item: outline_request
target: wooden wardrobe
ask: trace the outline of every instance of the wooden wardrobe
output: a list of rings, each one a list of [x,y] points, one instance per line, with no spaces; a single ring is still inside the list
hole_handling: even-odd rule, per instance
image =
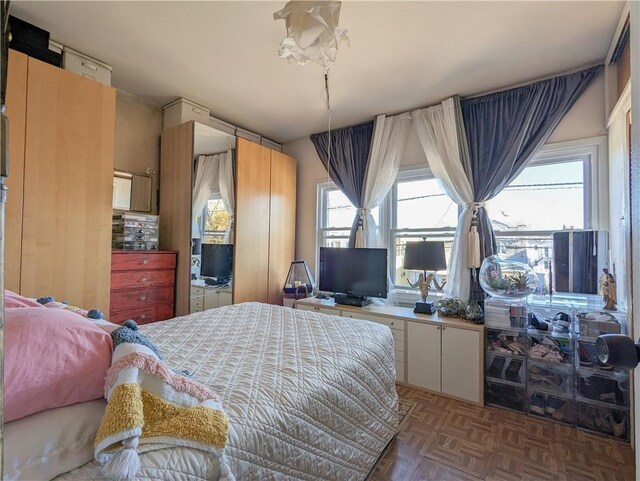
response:
[[[254,301],[282,304],[280,293],[295,253],[296,181],[296,161],[291,157],[242,138],[237,138],[235,163],[234,270],[232,286],[233,303]],[[162,135],[161,152],[160,207],[160,249],[179,251],[176,279],[176,315],[186,315],[189,311],[190,288],[192,183],[194,152],[194,122],[190,121],[164,131]]]
[[[30,297],[51,296],[85,308],[98,308],[108,313],[110,283],[112,191],[115,121],[115,89],[10,50],[9,57],[7,99],[7,113],[10,123],[10,169],[7,181],[8,191],[6,215],[6,288]]]

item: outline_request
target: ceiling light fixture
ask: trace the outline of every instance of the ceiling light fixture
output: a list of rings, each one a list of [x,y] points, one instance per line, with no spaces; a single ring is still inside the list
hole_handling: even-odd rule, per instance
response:
[[[285,20],[287,35],[280,45],[279,56],[286,59],[290,62],[296,62],[300,65],[305,65],[310,61],[325,67],[325,88],[327,99],[327,109],[330,110],[328,82],[329,62],[334,62],[337,54],[339,44],[343,41],[349,43],[346,29],[338,26],[341,6],[341,1],[289,1],[283,8],[273,14],[274,20]]]

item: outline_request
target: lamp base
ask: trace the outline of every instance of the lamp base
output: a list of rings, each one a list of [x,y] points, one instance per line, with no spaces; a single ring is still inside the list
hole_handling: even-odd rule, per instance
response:
[[[436,310],[435,303],[427,301],[428,302],[418,301],[417,301],[414,309],[414,313],[416,313],[433,314]]]

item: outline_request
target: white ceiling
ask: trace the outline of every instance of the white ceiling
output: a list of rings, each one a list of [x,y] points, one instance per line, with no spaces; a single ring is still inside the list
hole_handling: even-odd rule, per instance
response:
[[[282,143],[327,129],[322,67],[314,64],[303,66],[288,63],[276,54],[285,32],[284,21],[274,21],[272,16],[286,1],[206,2],[12,2],[11,14],[50,31],[53,39],[114,66],[113,85],[162,106],[181,96],[211,108],[212,115]],[[342,45],[331,69],[332,128],[364,121],[379,113],[395,113],[432,104],[452,94],[470,95],[581,67],[604,60],[624,2],[595,2],[374,2],[346,1],[342,6],[340,25],[348,29],[351,46]]]
[[[194,142],[194,155],[211,154],[225,152],[229,149],[235,148],[236,142],[236,137],[199,123],[195,123]]]

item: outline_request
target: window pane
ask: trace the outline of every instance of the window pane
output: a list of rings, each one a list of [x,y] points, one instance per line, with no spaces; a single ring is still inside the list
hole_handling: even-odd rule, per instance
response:
[[[205,215],[205,231],[203,237],[203,241],[206,243],[222,243],[224,239],[224,234],[230,224],[231,216],[229,212],[226,209],[222,200],[220,199],[209,199],[207,205]]]
[[[558,230],[570,228],[580,229],[584,227],[584,177],[582,160],[563,163],[528,167],[506,188],[486,205],[494,229],[498,231],[540,230]]]
[[[335,231],[323,231],[323,240],[321,245],[325,247],[348,247],[348,243],[350,232],[350,230],[341,230]]]
[[[326,215],[326,223],[325,227],[332,228],[351,228],[356,213],[356,209],[339,189],[325,189],[326,203],[327,208]],[[377,206],[371,213],[376,223],[379,224],[379,209]]]
[[[417,228],[436,228],[451,227],[456,229],[458,214],[457,206],[445,193],[436,179],[425,179],[421,180],[397,182],[396,229]]]
[[[450,264],[451,253],[454,231],[441,233],[430,233],[426,232],[410,236],[399,236],[395,238],[395,269],[393,282],[399,287],[410,288],[407,279],[413,283],[417,281],[420,271],[406,270],[403,269],[405,246],[407,241],[421,241],[424,236],[427,241],[445,241],[445,254],[448,268]],[[442,281],[446,280],[447,276],[447,271],[438,271],[439,276]]]

